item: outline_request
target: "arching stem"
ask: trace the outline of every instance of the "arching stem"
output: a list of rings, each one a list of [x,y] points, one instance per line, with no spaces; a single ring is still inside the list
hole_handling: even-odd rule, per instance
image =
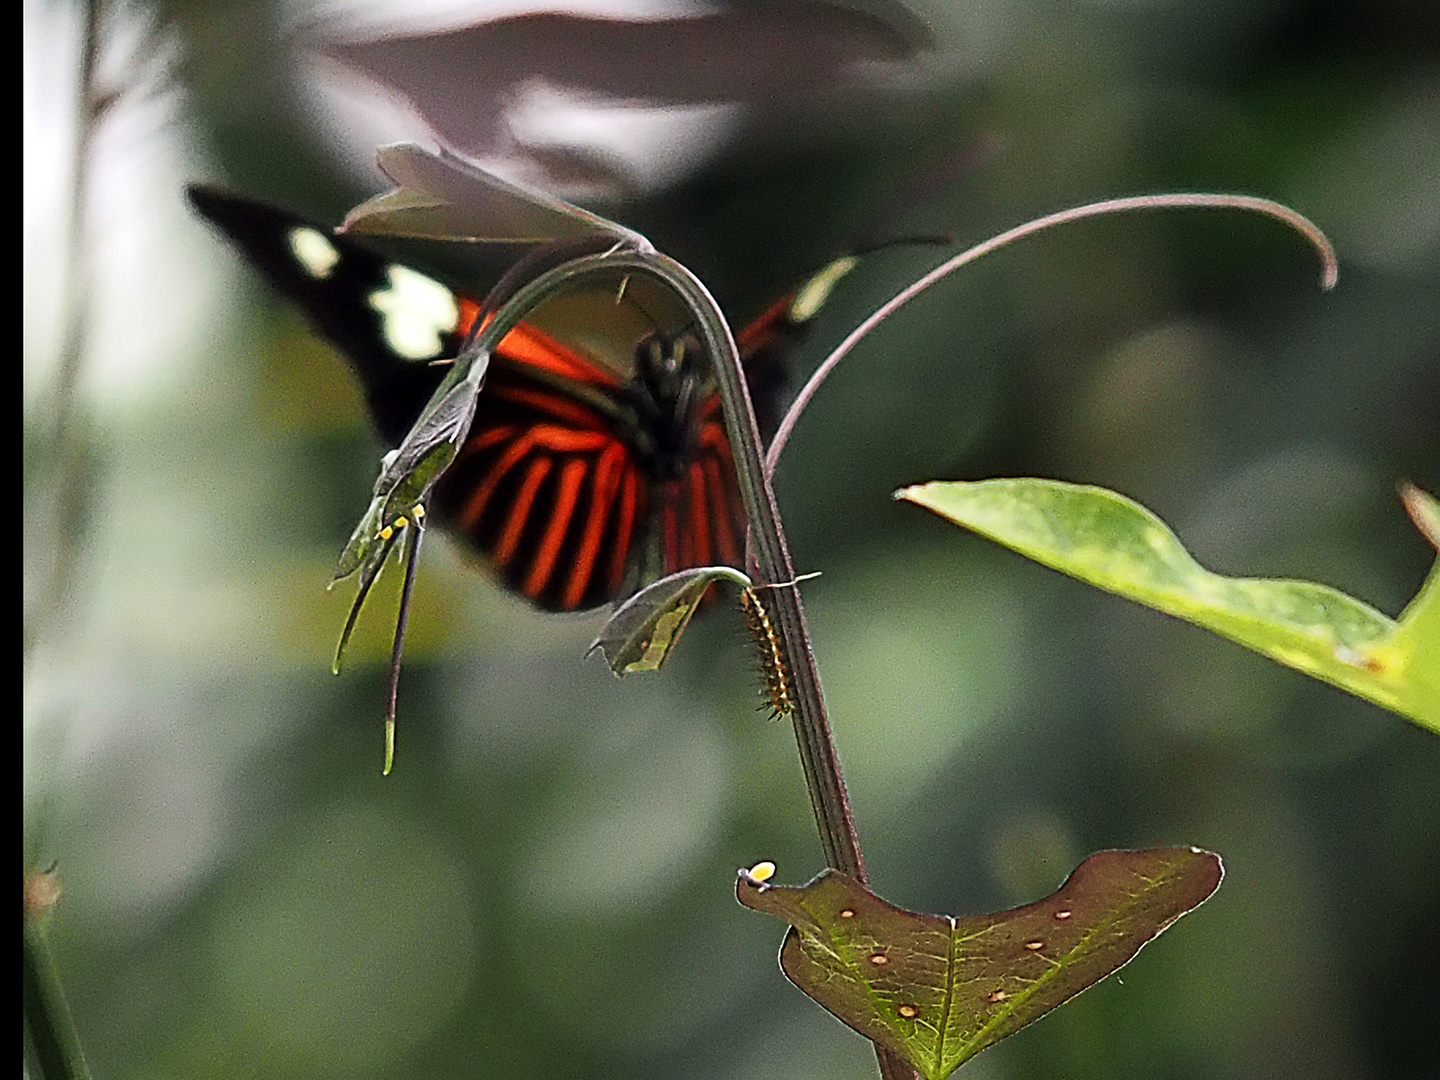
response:
[[[1322,289],[1332,289],[1338,279],[1338,262],[1333,248],[1321,230],[1304,215],[1273,201],[1253,196],[1196,193],[1181,193],[1120,198],[1093,203],[1043,216],[1002,233],[951,258],[908,286],[866,319],[815,369],[781,422],[766,454],[765,474],[770,477],[799,418],[823,382],[846,355],[879,324],[912,299],[967,264],[1023,238],[1059,225],[1102,216],[1143,210],[1197,208],[1243,210],[1276,218],[1296,230],[1316,248],[1322,260]]]

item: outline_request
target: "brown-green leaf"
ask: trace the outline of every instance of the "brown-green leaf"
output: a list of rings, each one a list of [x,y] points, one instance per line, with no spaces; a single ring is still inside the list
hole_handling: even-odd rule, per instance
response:
[[[956,917],[914,913],[889,904],[843,873],[829,869],[803,887],[771,886],[742,870],[736,892],[742,905],[779,916],[791,924],[780,953],[781,968],[795,984],[844,1023],[911,1062],[929,1080],[942,1080],[975,1054],[1036,1019],[1128,962],[1145,944],[1216,891],[1224,872],[1218,855],[1187,847],[1141,851],[1104,851],[1088,857],[1053,895],[1029,905],[996,914]]]

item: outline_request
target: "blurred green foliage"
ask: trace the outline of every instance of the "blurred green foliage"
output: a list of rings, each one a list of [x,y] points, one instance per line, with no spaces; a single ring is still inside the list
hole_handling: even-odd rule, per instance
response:
[[[823,390],[782,461],[776,485],[804,587],[828,702],[875,888],[907,909],[991,911],[1047,894],[1092,849],[1194,843],[1224,855],[1228,880],[1214,899],[1113,978],[969,1065],[962,1077],[1414,1079],[1435,1075],[1440,885],[1440,742],[1412,724],[1203,633],[1053,575],[889,498],[919,480],[1041,475],[1114,487],[1159,512],[1203,564],[1222,573],[1314,578],[1397,615],[1432,559],[1392,496],[1398,478],[1440,489],[1440,23],[1432,4],[1319,0],[1066,5],[928,2],[940,48],[912,93],[846,98],[748,139],[621,216],[699,272],[740,318],[870,227],[977,239],[1037,214],[1105,195],[1181,189],[1236,189],[1288,201],[1328,230],[1343,260],[1339,290],[1320,293],[1309,248],[1276,224],[1242,216],[1167,214],[1097,222],[1029,241],[923,297],[865,343]],[[733,868],[770,857],[792,881],[821,869],[790,731],[757,713],[757,682],[738,612],[699,618],[660,677],[616,681],[599,660],[579,661],[598,619],[542,617],[494,587],[441,542],[427,546],[404,670],[398,768],[380,778],[380,713],[390,594],[377,597],[337,681],[327,663],[349,597],[323,588],[379,462],[347,371],[181,207],[181,184],[202,177],[334,218],[380,185],[353,172],[276,29],[295,9],[242,2],[127,5],[127,17],[157,19],[166,73],[108,121],[92,161],[93,276],[74,444],[60,461],[50,451],[66,183],[28,140],[66,136],[74,10],[37,1],[26,7],[25,840],[27,861],[59,860],[66,891],[51,936],[95,1074],[123,1077],[822,1077],[874,1075],[869,1047],[786,984],[774,966],[777,927],[734,904]],[[801,361],[802,369],[935,257],[922,248],[876,254],[840,286]],[[84,497],[62,536],[53,501],[66,468]],[[47,587],[56,551],[74,556],[71,586],[53,603]]]

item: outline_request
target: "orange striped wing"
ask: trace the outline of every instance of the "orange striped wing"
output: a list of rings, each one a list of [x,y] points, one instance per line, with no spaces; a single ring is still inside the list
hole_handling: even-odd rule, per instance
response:
[[[437,485],[430,508],[435,518],[490,562],[504,584],[548,611],[582,610],[615,601],[655,577],[692,566],[741,563],[745,525],[731,451],[709,370],[696,370],[681,403],[637,404],[635,381],[527,323],[505,336],[492,358],[471,431],[454,464]],[[358,376],[384,442],[394,445],[404,437],[443,375],[431,362],[455,355],[478,312],[474,302],[357,241],[265,204],[202,186],[188,191],[195,208],[229,236],[280,293],[300,305],[318,332],[346,354]],[[790,294],[740,333],[740,343],[763,431],[773,430],[786,358],[809,316],[798,314]],[[443,300],[444,321],[415,323],[403,287],[420,279]],[[307,258],[301,239],[326,258]],[[396,331],[428,326],[429,336]],[[669,424],[662,438],[649,426]]]
[[[691,566],[740,561],[744,519],[718,399],[710,394],[699,411],[693,447],[682,461],[656,461],[645,451],[646,433],[630,428],[637,420],[626,406],[626,385],[614,372],[534,328],[522,325],[502,340],[492,360],[469,437],[434,494],[435,513],[486,557],[506,585],[549,611],[583,610],[620,599],[645,580]]]

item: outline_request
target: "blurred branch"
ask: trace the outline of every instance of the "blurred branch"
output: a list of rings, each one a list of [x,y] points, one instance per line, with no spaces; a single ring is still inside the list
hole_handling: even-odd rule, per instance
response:
[[[63,323],[58,363],[52,391],[53,415],[49,430],[41,432],[41,468],[54,474],[53,504],[49,509],[54,528],[50,562],[22,648],[26,661],[65,601],[72,579],[85,502],[83,451],[76,433],[77,396],[81,368],[88,349],[93,248],[87,217],[90,162],[98,127],[113,98],[98,91],[95,82],[102,0],[93,0],[84,6],[81,28],[78,107],[70,164],[71,187],[60,310]]]
[[[59,898],[60,890],[57,875],[52,871],[33,871],[26,876],[23,923],[22,976],[22,1004],[26,1044],[42,1080],[88,1080],[90,1075],[43,928]]]
[[[54,479],[53,505],[46,508],[53,517],[53,541],[46,546],[52,555],[33,613],[22,635],[22,663],[28,667],[34,648],[54,621],[70,591],[82,525],[85,500],[83,444],[76,434],[77,394],[82,363],[88,351],[93,248],[88,221],[90,167],[98,127],[114,98],[97,90],[96,79],[102,0],[91,0],[83,6],[79,41],[78,110],[70,164],[71,194],[61,300],[62,336],[53,392],[53,418],[50,430],[41,432],[40,474]],[[25,1044],[43,1080],[87,1079],[90,1075],[43,929],[60,894],[54,870],[32,872],[25,878],[22,961],[22,1006]],[[26,848],[36,847],[35,837],[28,837]]]

